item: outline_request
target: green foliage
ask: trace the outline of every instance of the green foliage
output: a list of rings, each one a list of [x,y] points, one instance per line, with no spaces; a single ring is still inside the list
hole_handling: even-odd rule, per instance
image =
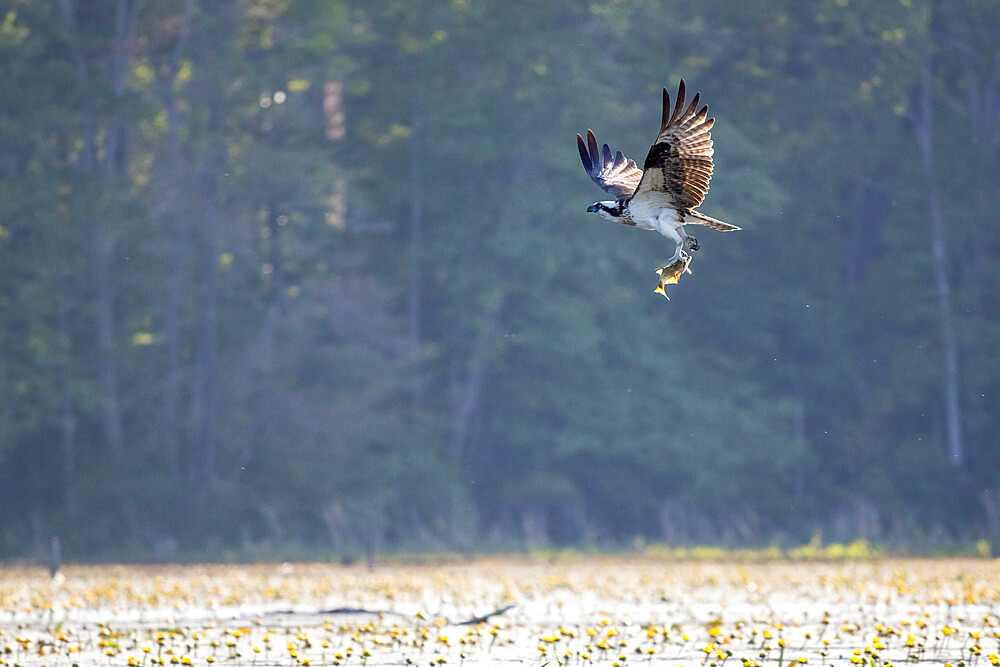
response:
[[[0,556],[39,552],[57,532],[69,557],[181,557],[186,553],[288,552],[322,545],[348,555],[381,550],[626,545],[636,538],[685,545],[761,546],[803,558],[867,557],[874,541],[918,549],[939,541],[979,541],[996,552],[1000,532],[996,350],[1000,275],[994,225],[1000,157],[995,86],[1000,15],[990,3],[964,2],[965,12],[944,11],[932,2],[614,2],[321,2],[317,0],[134,3],[122,34],[111,3],[16,0],[0,21],[0,434],[0,513]],[[641,163],[659,116],[659,91],[683,78],[703,93],[715,116],[716,175],[704,212],[743,226],[736,235],[698,231],[702,247],[668,304],[651,294],[668,243],[654,234],[603,223],[583,212],[600,194],[581,171],[572,135],[588,128]],[[946,461],[941,348],[925,192],[912,125],[921,58],[933,62],[934,148],[948,228],[947,270],[954,288],[966,458],[957,468]],[[833,541],[787,551],[821,533]]]

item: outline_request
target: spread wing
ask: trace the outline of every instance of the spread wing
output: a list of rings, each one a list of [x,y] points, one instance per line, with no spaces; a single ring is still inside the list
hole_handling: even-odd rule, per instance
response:
[[[675,105],[671,108],[669,92],[663,88],[663,105],[661,129],[645,160],[642,179],[635,191],[634,199],[666,199],[661,203],[685,212],[700,205],[705,198],[714,169],[712,156],[714,152],[710,131],[715,122],[715,118],[708,118],[708,107],[704,106],[699,110],[700,93],[696,94],[688,107],[684,109],[686,89],[685,82],[681,79]]]
[[[619,150],[613,155],[608,145],[603,144],[603,153],[598,150],[598,144],[594,133],[588,129],[586,143],[581,135],[577,135],[578,147],[583,164],[590,177],[602,188],[620,200],[627,199],[634,193],[644,173],[637,166],[634,160],[628,159]]]

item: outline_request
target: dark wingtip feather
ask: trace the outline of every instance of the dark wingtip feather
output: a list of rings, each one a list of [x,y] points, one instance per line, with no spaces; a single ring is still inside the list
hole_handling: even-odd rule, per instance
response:
[[[661,132],[667,127],[670,116],[670,95],[666,87],[663,87],[663,94],[662,111],[661,122]]]
[[[593,169],[593,165],[586,145],[582,136],[578,132],[577,137],[578,149],[585,169],[589,174]]]
[[[684,114],[684,117],[690,117],[694,112],[697,108],[700,101],[700,92],[695,94],[695,95],[691,103],[688,108]]]
[[[608,144],[604,143],[602,150],[602,168],[607,165],[612,161],[612,152]]]
[[[679,84],[677,96],[673,112],[670,118],[670,122],[671,124],[677,121],[683,108],[686,95],[686,85],[684,79],[681,79]]]
[[[591,161],[596,170],[600,168],[600,153],[596,137],[592,131],[588,129],[587,138],[588,147]]]

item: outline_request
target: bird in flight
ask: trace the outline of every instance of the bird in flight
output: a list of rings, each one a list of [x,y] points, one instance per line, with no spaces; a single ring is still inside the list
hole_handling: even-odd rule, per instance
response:
[[[644,229],[656,230],[676,243],[675,252],[665,265],[655,270],[661,278],[656,291],[667,297],[664,286],[675,283],[688,268],[691,259],[686,250],[696,251],[699,247],[697,240],[685,232],[684,224],[697,224],[721,231],[734,231],[742,228],[707,216],[695,210],[704,201],[713,172],[713,143],[710,132],[716,119],[708,117],[708,106],[699,107],[700,93],[696,94],[685,111],[686,85],[681,79],[675,103],[672,108],[668,91],[664,87],[661,127],[641,169],[619,151],[613,153],[606,143],[599,149],[596,137],[588,128],[586,140],[577,133],[578,147],[583,164],[590,177],[615,199],[592,203],[586,210],[609,220]]]

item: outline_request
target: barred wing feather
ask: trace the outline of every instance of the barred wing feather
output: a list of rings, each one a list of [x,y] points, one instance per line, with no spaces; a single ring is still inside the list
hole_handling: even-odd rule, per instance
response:
[[[666,195],[671,206],[680,211],[686,212],[702,203],[708,190],[714,167],[712,157],[714,153],[710,131],[716,119],[708,117],[708,106],[698,109],[700,93],[696,94],[688,107],[684,108],[686,92],[685,82],[681,79],[675,105],[671,108],[669,92],[663,88],[663,107],[660,131],[645,160],[641,181],[635,189],[633,199],[661,199]]]
[[[625,200],[632,196],[643,175],[634,160],[626,158],[620,150],[613,154],[607,144],[603,144],[603,151],[598,149],[598,144],[594,133],[588,129],[586,143],[581,135],[577,133],[578,147],[583,165],[594,182],[619,200]]]

